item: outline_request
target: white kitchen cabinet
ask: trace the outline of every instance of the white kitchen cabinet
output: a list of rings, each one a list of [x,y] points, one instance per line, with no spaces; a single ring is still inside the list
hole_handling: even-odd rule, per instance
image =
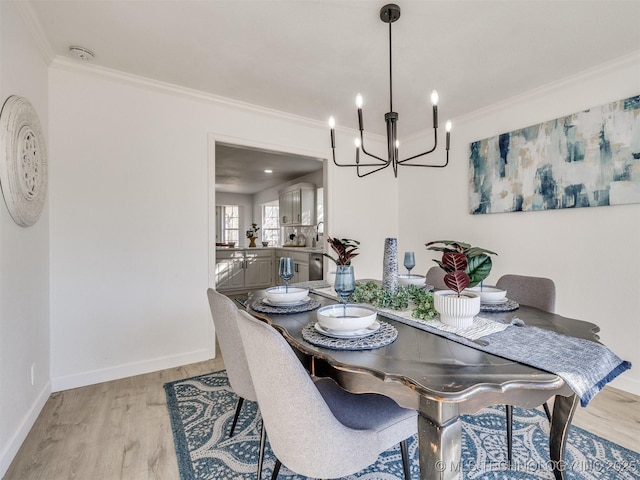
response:
[[[218,250],[216,253],[216,269],[215,273],[216,281],[216,290],[223,291],[262,288],[266,288],[272,285],[273,279],[273,249],[259,250],[248,249],[246,250],[222,251]]]
[[[215,274],[217,290],[227,290],[240,289],[244,288],[244,252],[240,251],[234,251],[224,252],[218,251],[216,254],[216,267]]]
[[[300,194],[301,194],[300,190],[293,190],[279,194],[279,208],[281,224],[286,225],[296,224],[300,214]]]
[[[262,288],[272,286],[273,264],[273,251],[258,251],[254,252],[250,251],[245,251],[245,271],[244,286],[247,288]]]
[[[316,225],[316,187],[312,184],[295,184],[279,194],[279,203],[280,221],[281,225]]]

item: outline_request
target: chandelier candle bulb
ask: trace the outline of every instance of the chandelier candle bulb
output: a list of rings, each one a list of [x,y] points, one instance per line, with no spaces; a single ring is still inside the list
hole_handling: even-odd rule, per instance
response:
[[[356,163],[359,163],[360,160],[359,159],[361,142],[359,138],[355,138],[355,142],[356,152]]]
[[[431,94],[431,102],[433,106],[433,127],[436,128],[438,127],[438,112],[437,108],[439,100],[439,96],[437,91],[433,90]]]
[[[331,135],[331,148],[334,149],[335,147],[335,120],[333,116],[332,115],[329,119],[328,123],[330,127]]]
[[[356,106],[358,109],[362,109],[363,105],[363,98],[361,94],[359,93],[358,93],[355,100]]]
[[[447,121],[445,125],[446,133],[446,150],[448,151],[450,147],[450,134],[452,126],[451,121]]]

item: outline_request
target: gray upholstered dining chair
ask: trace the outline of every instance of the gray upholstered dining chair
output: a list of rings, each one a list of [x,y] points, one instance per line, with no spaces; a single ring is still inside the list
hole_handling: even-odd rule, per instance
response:
[[[352,394],[339,387],[332,379],[322,379],[314,382],[282,335],[272,327],[242,311],[242,319],[239,325],[256,394],[271,447],[276,459],[272,479],[276,479],[282,463],[297,474],[315,478],[334,478],[353,474],[373,464],[381,453],[400,442],[405,478],[410,480],[407,439],[417,432],[417,412],[399,407],[391,398],[376,394]]]
[[[497,287],[507,291],[508,298],[516,301],[520,304],[533,307],[551,313],[555,313],[556,293],[555,283],[548,278],[508,274],[500,277],[496,285]]]
[[[425,283],[434,287],[435,290],[443,290],[448,288],[444,282],[444,277],[447,273],[438,266],[432,266],[427,272],[425,280]]]
[[[244,400],[258,402],[249,370],[238,325],[240,311],[230,298],[209,288],[207,294],[220,349],[222,353],[229,382],[233,390],[239,396],[234,417],[230,428],[229,437],[233,435],[242,407]],[[262,424],[261,439],[258,462],[257,479],[261,479],[265,443],[264,426]]]
[[[508,274],[500,277],[496,284],[497,287],[507,291],[507,297],[523,305],[529,306],[552,313],[555,312],[556,291],[555,284],[552,280],[548,278]],[[508,456],[509,464],[512,460],[512,435],[513,413],[513,406],[506,405],[507,438]],[[551,414],[546,401],[543,405],[548,420],[551,421]]]

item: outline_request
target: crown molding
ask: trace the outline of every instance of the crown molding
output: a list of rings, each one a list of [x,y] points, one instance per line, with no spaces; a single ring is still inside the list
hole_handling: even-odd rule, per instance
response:
[[[183,97],[206,103],[211,103],[271,117],[275,117],[298,124],[304,124],[315,127],[321,127],[325,126],[324,122],[285,112],[198,90],[125,72],[56,55],[51,64],[50,68],[76,73],[86,74],[104,78],[145,89]]]
[[[508,98],[504,100],[452,119],[453,126],[474,121],[493,114],[516,107],[526,102],[547,94],[551,94],[561,89],[590,79],[604,74],[613,73],[619,70],[625,70],[635,66],[638,70],[638,77],[640,81],[640,49],[627,55],[622,56],[605,63],[592,67],[576,74],[544,85],[519,95]],[[424,131],[403,139],[403,143],[417,141],[428,135]],[[591,106],[585,106],[586,109]]]
[[[25,0],[10,0],[9,2],[21,18],[34,41],[46,64],[50,64],[53,60],[55,56],[54,50],[46,35],[38,17],[32,6],[31,1]]]
[[[516,96],[466,114],[455,119],[457,123],[462,123],[478,119],[523,103],[544,95],[553,93],[558,90],[574,84],[587,81],[592,78],[620,70],[624,70],[634,66],[638,69],[639,80],[640,78],[640,50],[625,55],[595,66],[578,73],[544,85]]]

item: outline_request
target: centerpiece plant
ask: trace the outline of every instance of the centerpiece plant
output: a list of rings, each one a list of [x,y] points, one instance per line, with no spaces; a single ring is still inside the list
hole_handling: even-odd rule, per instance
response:
[[[376,282],[371,280],[366,282],[357,282],[355,291],[350,297],[350,301],[356,303],[364,303],[372,305],[378,308],[384,308],[392,310],[407,310],[412,303],[415,307],[412,311],[412,317],[427,320],[432,319],[438,314],[434,307],[432,293],[416,285],[400,286],[397,292],[392,292],[384,289]]]
[[[461,328],[467,328],[473,324],[473,318],[480,312],[480,295],[464,290],[480,283],[489,275],[492,265],[490,255],[496,255],[494,252],[459,241],[436,241],[425,244],[428,249],[443,252],[441,260],[434,260],[446,273],[444,277],[444,283],[450,290],[441,290],[434,293],[434,307],[440,315],[440,320],[446,324]]]
[[[357,249],[359,248],[360,242],[356,240],[344,238],[343,239],[333,238],[329,236],[327,241],[338,257],[334,257],[324,252],[322,255],[332,260],[336,265],[336,275],[334,288],[336,292],[340,297],[343,305],[343,316],[347,318],[347,301],[356,289],[355,273],[351,261],[354,257],[358,255]]]
[[[465,288],[472,287],[482,283],[490,274],[492,267],[492,261],[490,255],[498,255],[494,252],[480,247],[474,247],[467,243],[458,241],[444,240],[428,242],[425,246],[430,250],[442,252],[443,256],[441,260],[433,260],[448,274],[454,274],[449,276],[451,285],[448,284],[445,277],[445,282],[449,288],[459,293]],[[467,275],[468,280],[468,284],[459,290],[457,288],[465,282],[465,277],[459,273],[453,272],[461,272]]]
[[[358,250],[360,243],[359,241],[345,238],[341,239],[329,237],[328,236],[327,241],[330,245],[333,251],[336,253],[337,257],[334,257],[326,253],[323,253],[324,256],[332,260],[337,266],[344,265],[351,265],[351,261],[355,256],[359,255]]]

